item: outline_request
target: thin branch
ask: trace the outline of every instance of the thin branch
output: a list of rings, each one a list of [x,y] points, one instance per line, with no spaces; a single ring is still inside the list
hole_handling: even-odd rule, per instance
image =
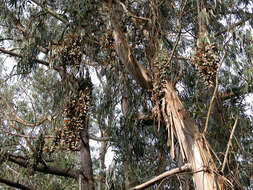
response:
[[[12,136],[25,138],[34,139],[38,137],[31,136],[20,134],[15,134],[8,131],[4,129],[1,130],[4,132],[4,133]]]
[[[185,0],[184,4],[180,13],[180,19],[179,17],[180,22],[180,26],[179,27],[176,41],[174,45],[168,61],[168,66],[172,60],[173,57],[177,46],[180,39],[182,27],[183,21],[182,23],[182,18],[184,13],[184,9],[187,3],[187,0]]]
[[[39,6],[45,11],[52,16],[66,24],[69,24],[68,20],[62,17],[54,12],[50,9],[44,6],[39,2],[36,0],[31,0],[32,2]]]
[[[173,176],[177,174],[180,174],[186,172],[190,172],[191,170],[191,166],[190,164],[186,164],[182,166],[171,170],[169,171],[167,171],[152,179],[146,182],[131,189],[132,190],[138,190],[143,189],[150,186],[159,181],[165,178]]]
[[[35,136],[28,135],[22,134],[16,134],[6,130],[2,128],[2,131],[7,134],[12,136],[25,138],[32,139],[36,139],[39,137]],[[43,139],[52,139],[56,138],[56,136],[48,135],[43,137],[45,138]],[[107,140],[105,139],[100,139],[103,140]]]
[[[100,74],[100,72],[99,74],[97,68],[95,68],[96,75],[99,80],[99,81],[101,84],[103,89],[105,89],[105,85]]]
[[[25,27],[23,27],[25,26],[21,24],[20,19],[19,19],[15,16],[13,12],[12,12],[4,5],[1,7],[3,8],[8,12],[8,16],[10,17],[14,27],[16,27],[19,32],[20,33],[26,38],[30,37],[29,36],[29,31],[27,31]],[[41,46],[38,47],[40,51],[46,54],[47,54],[48,51],[47,48],[45,48]],[[0,4],[2,5],[1,1]]]
[[[123,9],[126,13],[128,15],[134,18],[147,21],[150,23],[152,22],[150,18],[143,17],[141,16],[137,16],[130,10],[129,9],[126,5],[118,0],[116,0],[117,3],[121,5]]]
[[[89,135],[89,139],[97,141],[103,141],[101,142],[106,141],[111,141],[112,139],[108,137],[98,137],[93,135]]]
[[[2,41],[13,40],[13,38],[0,38],[0,43]]]
[[[212,97],[210,103],[208,110],[207,117],[206,119],[204,128],[203,133],[204,134],[206,133],[208,126],[208,124],[212,108],[214,100],[215,99],[218,86],[218,72],[217,70],[216,77],[216,82]],[[224,60],[226,53],[226,51],[223,56],[221,61],[220,61],[219,66],[219,68]]]
[[[0,48],[0,52],[4,53],[5,54],[12,55],[10,56],[18,57],[22,59],[23,57],[23,56],[17,53],[11,52],[13,51],[6,50],[2,48]],[[35,58],[34,60],[33,58],[34,61],[46,66],[49,66],[49,63],[45,61],[41,60]]]
[[[232,29],[243,24],[247,21],[253,18],[253,14],[249,15],[251,16],[248,16],[240,21],[231,25],[230,28]],[[223,34],[224,33],[228,32],[227,27],[226,28],[220,31],[215,34],[215,37],[217,37]]]
[[[181,62],[179,71],[176,77],[173,82],[173,86],[175,86],[180,79],[182,75],[183,69],[183,65]]]
[[[230,89],[229,91],[221,92],[220,91],[219,96],[223,101],[226,100],[233,98],[237,96],[239,97],[240,96],[246,95],[252,93],[253,93],[253,88],[249,88],[247,92],[243,93],[242,93],[238,91],[242,88],[240,87],[235,87],[237,88],[233,88],[232,90]]]
[[[50,116],[45,116],[40,119],[39,122],[31,122],[21,119],[13,109],[12,109],[7,100],[5,102],[8,109],[11,114],[10,116],[14,118],[13,119],[11,118],[10,117],[10,121],[14,121],[26,126],[33,127],[38,126],[42,124],[46,121],[49,120],[47,121],[51,121],[51,120]]]
[[[0,183],[3,183],[9,186],[17,188],[23,190],[34,190],[36,189],[31,187],[25,186],[17,182],[14,182],[7,179],[5,179],[1,177],[0,178]]]
[[[239,113],[236,117],[236,119],[231,132],[230,137],[228,142],[226,151],[222,167],[221,171],[223,172],[225,167],[225,165],[227,161],[228,154],[230,147],[232,144],[232,140],[234,133],[236,127],[238,122],[239,117]]]

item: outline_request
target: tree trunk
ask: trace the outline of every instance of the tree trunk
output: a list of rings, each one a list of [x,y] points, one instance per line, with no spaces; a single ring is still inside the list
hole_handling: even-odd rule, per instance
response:
[[[100,170],[98,184],[98,190],[104,190],[105,176],[105,156],[107,147],[107,143],[106,141],[102,141],[101,144],[100,151],[99,162],[99,166]],[[103,137],[107,137],[107,135],[103,135]]]
[[[80,175],[81,179],[81,190],[93,190],[95,189],[94,186],[93,176],[92,163],[90,152],[89,142],[88,133],[88,126],[87,124],[81,134],[81,151],[80,149],[81,155],[81,168],[82,174]]]
[[[175,90],[171,84],[167,83],[164,89],[165,91],[165,95],[163,99],[163,110],[160,110],[163,115],[164,120],[163,121],[166,125],[168,130],[172,130],[170,136],[175,136],[178,140],[180,147],[180,153],[182,157],[184,163],[190,163],[192,168],[193,178],[194,183],[197,190],[213,190],[218,189],[216,184],[217,180],[216,172],[216,167],[209,151],[208,143],[203,135],[199,133],[198,129],[195,125],[193,120],[188,112],[184,108]],[[113,35],[115,42],[115,48],[118,55],[121,61],[125,66],[129,72],[139,84],[141,84],[143,88],[149,89],[152,88],[152,81],[149,72],[135,60],[127,41],[120,27],[119,22],[112,9],[110,11],[112,12],[111,21],[113,28]]]
[[[217,170],[213,160],[212,159],[206,139],[199,132],[188,112],[184,108],[177,94],[172,85],[168,83],[165,89],[165,108],[163,112],[167,128],[172,127],[172,130],[178,140],[180,148],[180,154],[184,163],[190,163],[192,168],[193,174],[193,180],[195,185],[198,190],[210,190],[217,189],[216,182],[216,177],[215,171]]]

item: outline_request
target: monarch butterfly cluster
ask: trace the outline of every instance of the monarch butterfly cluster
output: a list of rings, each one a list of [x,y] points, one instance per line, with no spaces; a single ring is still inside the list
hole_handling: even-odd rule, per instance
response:
[[[155,56],[155,58],[153,64],[153,70],[152,83],[153,87],[152,92],[152,96],[151,98],[154,105],[152,112],[153,117],[157,119],[158,123],[158,132],[160,129],[161,111],[161,102],[164,97],[164,89],[167,82],[167,73],[169,61],[169,57],[167,49],[164,47],[162,47],[157,53]]]
[[[116,52],[114,48],[114,40],[111,32],[106,33],[103,37],[100,38],[99,43],[102,49],[104,49],[106,53],[106,59],[109,59],[110,60],[115,58],[116,54]]]
[[[81,61],[82,56],[81,39],[73,36],[74,35],[68,34],[64,36],[60,46],[58,46],[58,52],[62,63],[66,64],[67,65],[79,65]]]
[[[153,65],[154,70],[153,73],[153,78],[152,83],[153,81],[152,99],[155,100],[160,98],[163,97],[163,88],[166,83],[167,78],[166,73],[167,68],[168,70],[168,62],[169,58],[167,49],[163,47],[157,54],[155,57]]]
[[[200,77],[203,78],[204,81],[206,86],[209,88],[213,87],[215,84],[217,71],[219,63],[219,60],[217,54],[217,49],[215,43],[212,43],[207,45],[203,44],[199,46],[201,47],[197,47],[196,53],[193,60],[195,67]]]
[[[57,146],[60,145],[61,149],[65,150],[76,151],[80,150],[79,146],[80,144],[80,134],[81,132],[85,127],[87,123],[87,113],[90,105],[91,97],[91,87],[87,86],[84,90],[80,90],[78,95],[77,97],[70,100],[65,106],[64,114],[65,114],[64,122],[64,126],[62,129],[58,129],[56,132],[56,137],[55,137],[51,147],[49,147],[49,149],[44,151],[51,153],[54,152]]]

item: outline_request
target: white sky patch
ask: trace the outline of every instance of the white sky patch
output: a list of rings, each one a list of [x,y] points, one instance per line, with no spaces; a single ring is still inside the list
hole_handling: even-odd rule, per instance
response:
[[[5,66],[7,70],[6,69],[6,73],[10,73],[15,65],[16,65],[16,60],[15,62],[14,58],[10,57],[4,57],[4,66]]]
[[[101,145],[101,143],[97,141],[90,139],[90,141],[89,142],[91,147],[95,147],[95,150],[93,151],[91,151],[92,158],[93,156],[97,159],[99,159],[99,155],[100,157],[99,153]],[[114,157],[114,152],[113,152],[111,147],[107,148],[107,149],[105,157],[105,163],[106,169],[108,169],[112,162]]]
[[[247,104],[246,113],[248,115],[252,117],[253,117],[253,93],[248,94],[245,98],[245,103]]]

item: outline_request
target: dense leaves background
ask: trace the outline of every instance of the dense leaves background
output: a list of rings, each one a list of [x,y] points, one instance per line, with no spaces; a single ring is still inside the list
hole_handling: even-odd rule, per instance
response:
[[[163,126],[158,132],[157,123],[151,118],[152,107],[151,94],[143,89],[133,78],[121,62],[114,49],[113,28],[110,18],[114,13],[120,20],[120,25],[136,60],[152,72],[155,72],[151,60],[157,53],[153,51],[159,42],[165,47],[169,56],[176,41],[180,22],[179,17],[184,1],[128,0],[112,2],[113,14],[106,6],[106,1],[88,0],[67,1],[63,0],[48,1],[44,0],[0,0],[0,51],[1,55],[0,74],[0,162],[1,166],[0,179],[6,179],[34,189],[76,189],[78,185],[74,177],[40,172],[28,163],[35,163],[36,144],[42,134],[47,146],[53,141],[56,129],[64,126],[64,104],[77,93],[76,81],[83,79],[89,71],[94,85],[92,104],[89,114],[89,133],[92,140],[96,135],[102,138],[91,148],[95,183],[97,189],[125,189],[143,182],[178,165],[171,159],[167,143],[167,131]],[[250,189],[252,185],[252,131],[252,108],[250,104],[252,100],[253,69],[252,54],[253,50],[252,25],[252,2],[247,0],[231,1],[203,1],[204,8],[198,16],[197,1],[187,1],[182,22],[182,30],[180,39],[166,75],[171,82],[178,78],[175,87],[184,105],[190,112],[200,131],[203,131],[212,92],[204,84],[194,68],[191,57],[199,41],[213,42],[217,45],[219,60],[225,54],[219,73],[217,99],[210,117],[208,129],[206,136],[219,169],[221,168],[230,134],[237,115],[239,115],[239,121],[233,139],[224,175],[234,185],[234,189]],[[80,169],[80,152],[63,151],[58,146],[54,154],[42,153],[42,158],[49,167],[64,169],[75,172]],[[163,189],[177,189],[186,179],[174,177],[163,183]],[[109,147],[114,151],[114,159],[110,167],[105,167],[105,155]],[[199,36],[199,21],[205,25],[205,36]],[[2,189],[10,189],[3,180],[0,180]],[[20,158],[25,160],[24,166],[14,160]],[[78,61],[72,61],[71,52],[76,57],[78,53]]]

